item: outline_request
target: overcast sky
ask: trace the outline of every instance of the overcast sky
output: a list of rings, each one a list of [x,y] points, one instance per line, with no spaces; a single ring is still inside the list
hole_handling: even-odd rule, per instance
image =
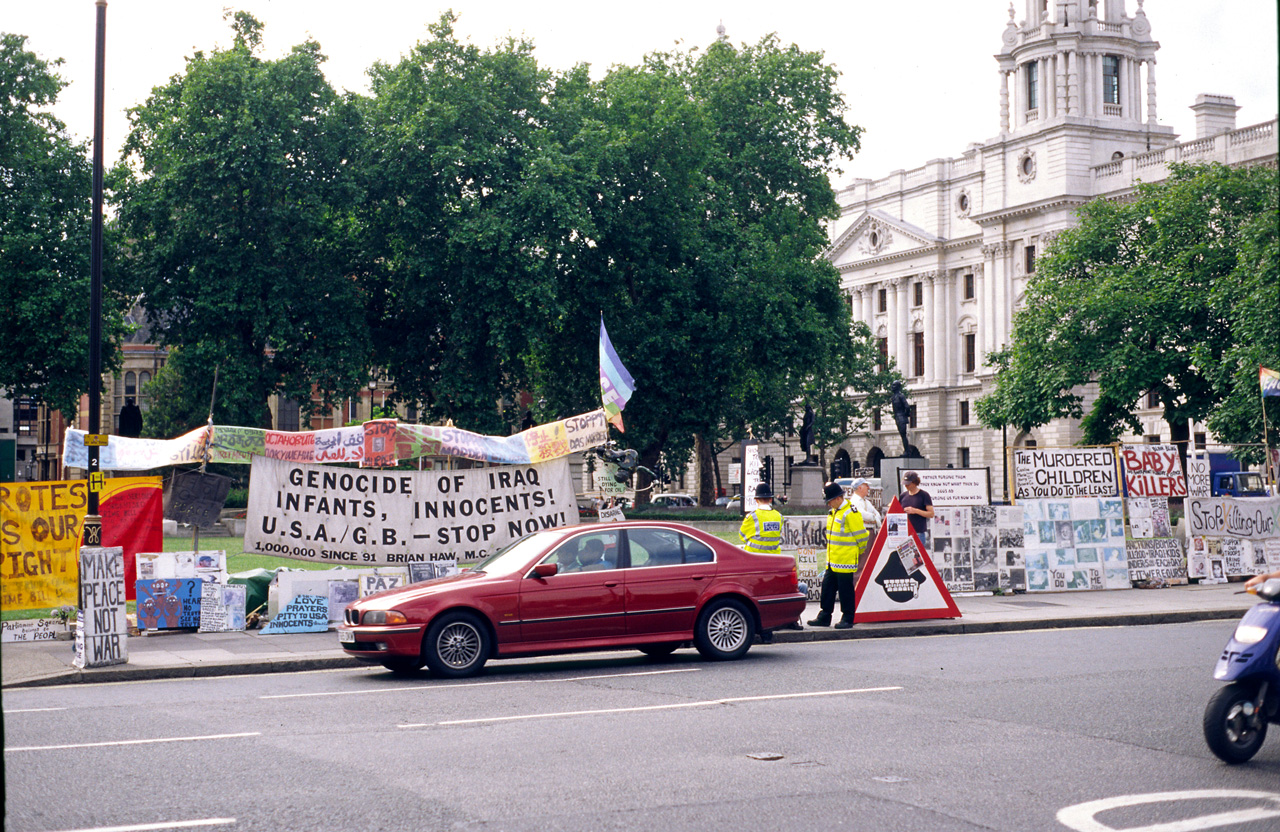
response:
[[[450,7],[459,14],[458,34],[485,47],[511,33],[532,39],[540,64],[558,70],[586,61],[597,78],[614,64],[637,64],[646,52],[670,48],[677,42],[706,47],[722,20],[733,43],[752,42],[771,31],[806,50],[821,50],[842,74],[840,83],[849,105],[848,121],[866,128],[862,149],[835,184],[855,176],[875,178],[937,158],[958,155],[969,144],[998,134],[998,76],[994,59],[1008,15],[1009,0],[847,0],[843,2],[663,0],[612,5],[594,0],[509,0],[437,2],[430,0],[240,0],[110,0],[107,13],[106,156],[113,162],[127,130],[126,109],[144,101],[152,87],[183,71],[185,56],[231,42],[223,7],[246,9],[265,24],[263,56],[274,59],[310,36],[321,44],[329,80],[337,89],[367,92],[365,70],[376,61],[393,62],[428,34],[425,26]],[[1146,0],[1145,9],[1159,43],[1157,73],[1159,122],[1176,128],[1184,141],[1194,138],[1194,116],[1188,108],[1202,91],[1236,97],[1239,127],[1269,120],[1277,115],[1277,25],[1275,0],[1232,0],[1218,4],[1192,0]],[[60,74],[70,82],[55,110],[77,140],[91,140],[95,0],[0,0],[0,31],[29,35],[27,47],[46,59],[65,58]],[[1016,0],[1017,19],[1025,17],[1025,0]],[[1128,0],[1127,11],[1132,16],[1138,2]]]

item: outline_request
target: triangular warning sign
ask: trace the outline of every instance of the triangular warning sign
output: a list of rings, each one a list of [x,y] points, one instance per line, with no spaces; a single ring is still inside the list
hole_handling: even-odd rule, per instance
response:
[[[856,588],[857,596],[855,623],[861,623],[961,617],[960,613],[913,528],[907,523],[907,537],[888,538],[889,515],[904,513],[901,504],[895,495],[869,553],[863,559]]]

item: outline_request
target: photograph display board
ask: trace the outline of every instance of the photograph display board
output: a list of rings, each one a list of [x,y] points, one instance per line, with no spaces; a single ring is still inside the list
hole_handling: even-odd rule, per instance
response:
[[[953,592],[960,592],[1026,589],[1025,538],[1029,531],[1024,522],[1022,506],[974,506],[960,507],[935,505],[935,516],[930,523],[933,561],[948,589]]]
[[[928,493],[935,506],[974,506],[990,504],[990,468],[954,468],[952,469],[915,469],[920,478],[920,487]]]
[[[920,539],[908,525],[906,537],[889,538],[887,524],[879,530],[869,551],[862,558],[856,588],[858,603],[854,619],[856,623],[951,618],[960,618],[960,613],[930,558],[925,555]],[[889,507],[889,513],[901,513],[901,504],[894,498]]]
[[[246,603],[247,587],[243,585],[232,585],[209,582],[201,582],[201,599],[198,631],[202,633],[244,631],[246,624]]]
[[[416,562],[453,564],[478,560],[533,531],[578,524],[579,520],[573,480],[567,458],[538,464],[449,471],[362,471],[258,458],[252,463],[245,543],[246,552],[357,566],[402,566]]]
[[[1121,494],[1116,454],[1112,447],[1092,448],[1016,449],[1012,450],[1015,485],[1015,500],[1084,497],[1113,497]]]
[[[80,668],[108,666],[128,662],[127,638],[128,626],[126,615],[126,583],[123,547],[81,548],[79,560],[80,585],[74,665]]]
[[[1118,498],[1079,497],[1070,499],[1030,500],[1020,501],[1024,511],[1025,547],[1028,591],[1052,591],[1130,588],[1122,501]]]
[[[1244,540],[1239,538],[1194,536],[1188,541],[1187,562],[1187,575],[1204,583],[1225,582],[1228,577],[1251,576],[1280,569],[1280,537],[1259,541]]]

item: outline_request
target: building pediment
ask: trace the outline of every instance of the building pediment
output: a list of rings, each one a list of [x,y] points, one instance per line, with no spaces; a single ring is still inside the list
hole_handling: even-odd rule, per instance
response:
[[[935,247],[947,241],[943,238],[933,235],[911,224],[875,209],[865,212],[836,239],[827,257],[836,267]]]

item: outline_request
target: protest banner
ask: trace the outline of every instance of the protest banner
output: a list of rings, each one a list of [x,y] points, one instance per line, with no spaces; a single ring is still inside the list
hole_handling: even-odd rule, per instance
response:
[[[1280,496],[1235,498],[1229,497],[1206,498],[1190,497],[1184,503],[1189,536],[1230,537],[1254,540],[1263,540],[1280,537]]]
[[[990,504],[990,468],[977,468],[967,469],[957,468],[955,469],[915,469],[920,478],[920,488],[928,492],[934,505],[953,506],[974,506]]]
[[[107,666],[128,662],[127,638],[128,628],[126,613],[126,584],[123,551],[122,547],[80,548],[78,572],[80,577],[78,623],[73,664],[79,668]]]
[[[1187,565],[1182,543],[1178,538],[1154,538],[1152,539],[1130,539],[1126,545],[1128,566],[1130,579],[1134,581],[1163,581],[1174,584],[1187,582]]]
[[[1030,499],[1087,497],[1114,497],[1120,494],[1116,455],[1112,448],[1069,449],[1030,449],[1020,448],[1012,450],[1015,478],[1015,500]]]
[[[197,628],[199,624],[203,581],[197,578],[178,578],[172,579],[136,580],[138,626],[140,630],[179,629]]]
[[[1128,569],[1123,504],[1120,498],[1082,498],[1023,501],[1025,557],[1029,592],[1104,589],[1126,589],[1131,587]]]
[[[1026,590],[1027,582],[1024,547],[1029,534],[1034,538],[1035,530],[1025,522],[1023,506],[968,506],[956,507],[935,505],[935,516],[930,522],[931,558],[948,590],[954,592],[1009,590]]]
[[[29,643],[41,641],[53,641],[58,639],[59,633],[64,631],[64,625],[51,619],[31,619],[0,622],[0,643]]]
[[[244,631],[246,624],[245,610],[247,587],[243,585],[233,585],[211,582],[201,582],[201,595],[198,633]]]
[[[1187,496],[1198,497],[1211,497],[1211,464],[1207,455],[1195,455],[1187,457]]]
[[[1122,445],[1120,451],[1120,460],[1129,497],[1184,497],[1189,494],[1177,447],[1171,444],[1144,444],[1140,445]]]
[[[0,483],[0,606],[7,610],[41,609],[77,603],[79,546],[83,519],[87,510],[87,484],[85,480]],[[136,552],[162,550],[162,493],[160,477],[106,478],[104,490],[99,494],[104,546],[123,548],[125,575],[133,575]],[[128,600],[135,598],[131,582],[126,588]]]
[[[540,464],[437,472],[398,471],[374,473],[256,458],[251,473],[245,551],[314,561],[362,565],[403,565],[423,561],[446,564],[478,560],[532,531],[578,524],[575,490],[566,457]]]

